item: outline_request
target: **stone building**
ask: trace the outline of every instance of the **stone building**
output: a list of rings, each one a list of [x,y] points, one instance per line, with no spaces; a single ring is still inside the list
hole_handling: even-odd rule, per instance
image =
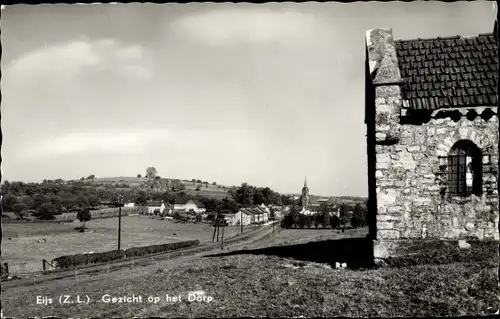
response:
[[[496,27],[495,22],[495,33],[475,36],[409,40],[393,40],[392,29],[374,29],[366,32],[366,113],[369,186],[370,236],[375,240],[374,253],[376,258],[397,254],[398,247],[415,239],[458,240],[499,240],[498,183],[497,179],[499,131],[497,110],[498,54]]]

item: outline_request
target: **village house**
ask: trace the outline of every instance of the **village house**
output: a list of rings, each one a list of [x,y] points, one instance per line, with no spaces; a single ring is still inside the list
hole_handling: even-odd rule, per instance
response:
[[[409,40],[393,40],[392,29],[374,29],[366,32],[366,113],[369,186],[370,235],[375,241],[374,251],[376,259],[397,254],[398,248],[412,240],[428,239],[441,240],[499,240],[498,184],[497,177],[499,156],[498,152],[499,132],[497,109],[498,61],[498,50],[496,33],[475,36]]]
[[[202,214],[206,212],[206,208],[205,207],[200,201],[196,200],[176,200],[175,204],[174,205],[174,212],[188,212],[192,210],[193,212]]]
[[[228,216],[228,224],[233,226],[240,225],[242,220],[243,220],[243,225],[249,225],[254,222],[254,216],[251,212],[244,208],[240,209],[238,212],[234,214],[226,215],[227,218]]]
[[[166,204],[162,201],[148,201],[147,204],[148,214],[153,214],[158,215],[162,214],[167,213],[166,210],[168,208]]]
[[[282,206],[274,205],[270,205],[268,206],[270,213],[272,209],[273,212],[274,210],[275,218],[276,220],[283,218],[284,207]],[[271,214],[270,215],[271,217]]]

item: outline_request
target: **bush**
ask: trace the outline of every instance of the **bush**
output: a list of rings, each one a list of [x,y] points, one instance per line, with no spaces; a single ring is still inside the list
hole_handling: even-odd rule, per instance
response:
[[[361,226],[361,221],[359,217],[355,215],[354,214],[351,218],[350,222],[352,227],[353,228],[357,228]]]
[[[338,216],[334,215],[332,216],[331,216],[330,220],[330,224],[331,228],[335,229],[339,227],[340,227],[340,220]]]
[[[115,250],[101,253],[87,254],[80,254],[63,256],[53,259],[52,262],[57,268],[67,268],[75,266],[107,262],[121,259],[125,258],[125,250]]]
[[[56,208],[53,204],[49,203],[44,203],[38,208],[37,212],[37,216],[38,215],[40,219],[45,220],[50,220],[55,219],[54,215],[56,212]]]
[[[199,240],[190,240],[192,241],[177,242],[164,244],[147,246],[141,247],[134,247],[130,248],[125,251],[126,257],[143,256],[149,254],[171,251],[183,248],[199,245]]]

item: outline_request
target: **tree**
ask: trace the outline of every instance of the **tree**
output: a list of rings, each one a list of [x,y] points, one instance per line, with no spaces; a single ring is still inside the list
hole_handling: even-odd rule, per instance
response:
[[[11,194],[6,194],[6,195],[2,197],[2,209],[7,212],[12,210],[13,205],[14,205],[20,202],[19,201],[17,197]]]
[[[198,185],[195,190],[196,191],[201,191],[201,189],[200,185]]]
[[[300,216],[301,216],[299,207],[296,205],[292,205],[290,208],[289,214],[287,215],[291,216],[292,223],[294,227],[297,227],[300,223]]]
[[[135,200],[135,204],[137,204],[139,206],[146,206],[147,204],[147,193],[145,191],[141,190],[138,194],[136,199]]]
[[[87,179],[88,180],[94,180],[95,178],[95,176],[96,175],[92,174],[88,176]]]
[[[154,178],[156,176],[157,172],[156,168],[154,167],[148,167],[146,170],[146,177],[149,178]]]
[[[51,203],[53,204],[57,211],[60,211],[62,208],[62,202],[61,198],[57,195],[48,195],[50,202]]]
[[[212,185],[217,185],[216,182],[213,182]]]
[[[34,199],[30,196],[28,195],[24,195],[26,196],[21,196],[20,201],[26,208],[27,209],[34,209],[35,207],[35,203]]]
[[[299,215],[298,220],[298,225],[302,230],[306,224],[306,216],[303,214],[297,214]]]
[[[274,221],[276,218],[276,210],[273,208],[270,209],[269,219]]]
[[[341,205],[340,203],[339,212],[340,222],[344,223],[347,214],[347,210],[348,208],[346,204],[342,203]]]
[[[137,178],[141,178],[143,176],[141,174],[137,174]]]
[[[247,184],[248,183],[244,183],[239,187],[237,188],[232,190],[231,194],[237,203],[244,207],[252,205],[254,202],[254,191],[253,187]]]
[[[305,217],[305,226],[308,228],[310,228],[313,222],[312,218],[314,217],[310,215],[307,215],[303,217]]]
[[[351,221],[351,226],[354,228],[356,228],[360,226],[361,224],[360,218],[357,215],[353,214],[353,216],[351,218],[350,223]]]
[[[363,227],[366,221],[366,210],[358,203],[354,206],[353,213],[353,217],[355,216],[359,222],[358,228],[359,226]]]
[[[166,204],[172,204],[174,202],[175,198],[175,194],[172,193],[168,191],[164,191],[166,192],[161,193],[159,199],[159,200],[163,200],[165,203]]]
[[[26,207],[21,203],[17,203],[13,205],[12,206],[11,210],[17,215],[19,215],[20,219],[22,220],[24,219],[22,213],[25,209]]]
[[[161,176],[157,175],[155,176],[155,180],[160,180],[161,178]]]
[[[91,207],[95,207],[99,205],[100,201],[98,197],[97,196],[93,194],[89,194],[87,197],[88,201],[88,205]]]
[[[86,222],[91,220],[91,214],[89,209],[87,208],[83,208],[77,213],[77,217],[79,220],[79,221],[83,223],[82,225],[81,232],[84,232],[85,230],[85,224]]]
[[[284,205],[286,206],[295,204],[295,202],[291,196],[287,195],[281,195],[281,201],[282,205]]]
[[[63,193],[60,195],[61,199],[61,204],[62,206],[65,210],[70,211],[77,205],[77,197],[74,195],[70,193]]]
[[[79,195],[77,199],[77,205],[81,208],[83,208],[89,206],[89,202],[87,197],[83,195]]]
[[[45,195],[39,193],[34,196],[35,206],[37,208],[39,208],[41,205],[50,201]]]
[[[330,226],[334,229],[338,228],[340,225],[340,220],[338,216],[334,215],[332,215],[330,219]]]
[[[41,220],[49,220],[54,219],[54,214],[56,213],[56,209],[54,205],[51,203],[43,203],[37,210],[37,214]]]

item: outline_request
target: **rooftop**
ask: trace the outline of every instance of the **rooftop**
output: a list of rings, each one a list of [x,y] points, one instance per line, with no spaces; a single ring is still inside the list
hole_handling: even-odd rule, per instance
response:
[[[148,207],[160,207],[162,205],[162,201],[148,201],[147,204]]]
[[[432,110],[441,108],[460,107],[487,106],[496,107],[498,102],[497,92],[498,78],[498,44],[493,34],[482,34],[477,36],[465,37],[456,36],[452,37],[428,39],[402,40],[394,41],[400,70],[403,81],[402,90],[403,99],[409,101],[402,106],[414,110]]]

